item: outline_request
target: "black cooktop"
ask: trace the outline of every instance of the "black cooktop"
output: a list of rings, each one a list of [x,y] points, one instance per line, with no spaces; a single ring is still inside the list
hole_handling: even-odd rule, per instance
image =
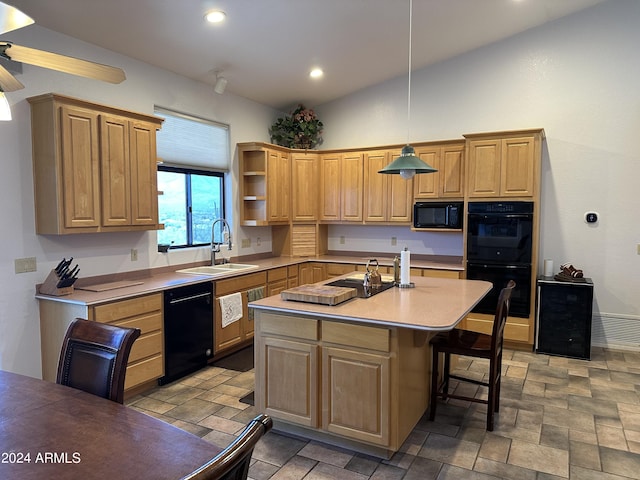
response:
[[[341,279],[325,284],[329,286],[347,287],[356,289],[358,298],[368,298],[384,291],[394,286],[394,282],[382,282],[381,286],[369,286],[365,287],[362,280],[346,279]]]

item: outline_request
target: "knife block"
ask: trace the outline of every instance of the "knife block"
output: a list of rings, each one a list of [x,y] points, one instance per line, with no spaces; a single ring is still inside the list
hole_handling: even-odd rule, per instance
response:
[[[68,295],[73,293],[74,289],[73,285],[68,287],[58,288],[57,285],[60,279],[53,269],[49,274],[45,280],[40,286],[38,292],[42,294],[57,296],[61,296]]]

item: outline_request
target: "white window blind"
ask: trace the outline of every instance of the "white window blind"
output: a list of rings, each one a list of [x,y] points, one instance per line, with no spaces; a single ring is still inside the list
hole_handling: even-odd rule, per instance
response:
[[[154,114],[165,119],[161,129],[157,135],[157,153],[159,158],[164,164],[182,166],[191,166],[220,171],[229,171],[229,129],[227,125],[157,107]]]

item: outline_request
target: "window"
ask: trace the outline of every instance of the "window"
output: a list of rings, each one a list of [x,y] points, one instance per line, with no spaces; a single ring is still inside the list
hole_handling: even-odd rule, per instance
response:
[[[162,163],[158,167],[158,190],[163,193],[158,197],[159,220],[164,226],[164,230],[159,230],[157,234],[158,244],[168,245],[175,248],[207,245],[211,243],[211,227],[214,220],[224,216],[224,176],[229,164],[229,155],[228,126],[200,118],[163,109],[156,107],[155,114],[165,119],[162,127],[157,136],[157,144],[158,156]],[[222,241],[217,233],[216,241]]]
[[[224,174],[220,172],[209,172],[186,168],[160,165],[158,169],[158,188],[163,194],[159,196],[158,204],[159,214],[159,221],[164,224],[164,230],[158,230],[158,244],[170,244],[172,248],[204,245],[211,243],[211,227],[214,220],[224,216]]]

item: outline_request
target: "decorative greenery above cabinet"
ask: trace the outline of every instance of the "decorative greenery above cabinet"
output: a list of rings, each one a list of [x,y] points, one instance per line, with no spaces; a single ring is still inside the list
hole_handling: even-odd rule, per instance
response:
[[[158,229],[157,182],[156,131],[161,128],[162,119],[154,116],[127,111],[51,93],[28,98],[31,107],[36,225],[36,234],[63,234],[150,230]]]

